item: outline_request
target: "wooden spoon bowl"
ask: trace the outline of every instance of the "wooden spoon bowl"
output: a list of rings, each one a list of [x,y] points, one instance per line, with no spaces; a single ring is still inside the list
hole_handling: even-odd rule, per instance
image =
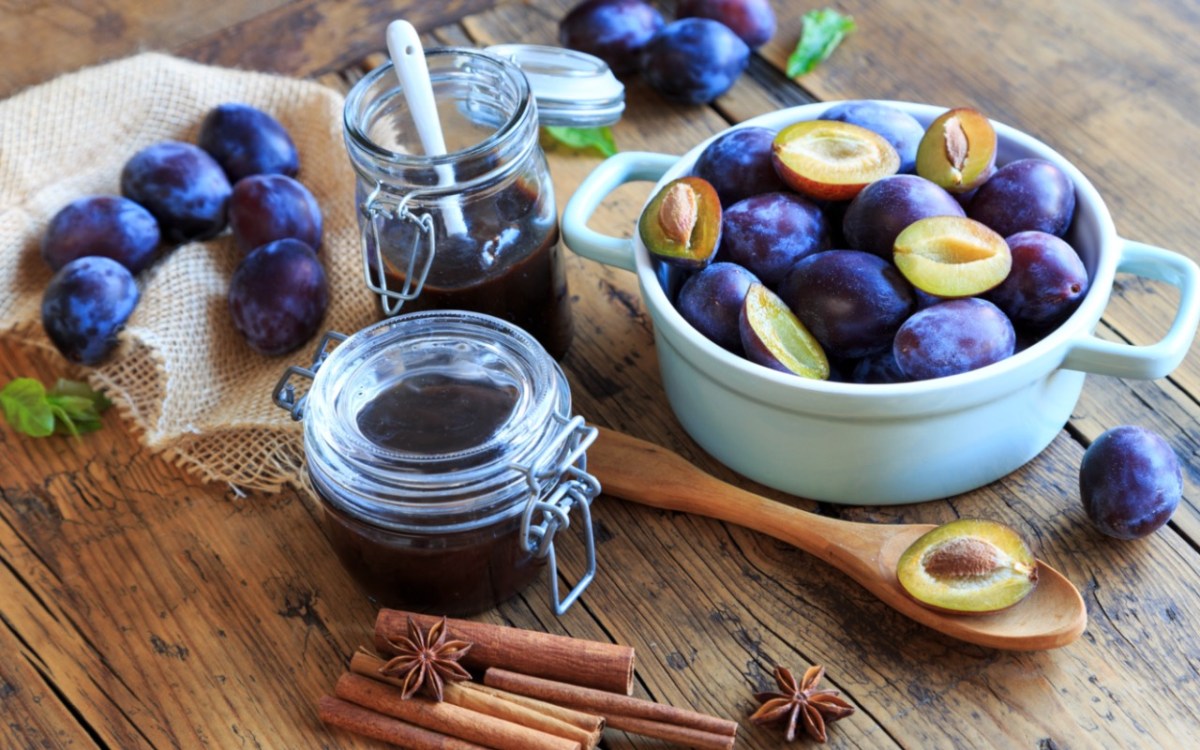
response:
[[[972,616],[941,613],[922,606],[905,594],[896,577],[897,558],[919,537],[936,526],[927,524],[905,525],[860,523],[838,520],[806,512],[741,489],[708,475],[680,456],[659,446],[601,427],[599,439],[588,450],[588,468],[600,481],[605,494],[660,509],[688,512],[743,526],[796,546],[838,568],[897,611],[926,626],[960,640],[997,649],[1029,651],[1058,648],[1076,640],[1086,628],[1087,614],[1081,595],[1068,578],[1039,560],[1039,582],[1031,595],[1013,607],[993,614]]]

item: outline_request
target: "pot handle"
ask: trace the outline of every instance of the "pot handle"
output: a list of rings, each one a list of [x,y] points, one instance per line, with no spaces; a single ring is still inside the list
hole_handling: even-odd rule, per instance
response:
[[[614,190],[627,182],[636,181],[658,181],[679,159],[675,156],[646,152],[622,152],[610,157],[601,163],[587,176],[568,201],[562,216],[562,233],[564,242],[574,252],[589,259],[630,271],[637,271],[633,240],[605,235],[588,227],[587,222],[604,199]]]
[[[1175,317],[1168,331],[1160,341],[1151,345],[1137,346],[1102,340],[1093,335],[1076,342],[1068,349],[1062,368],[1124,378],[1149,379],[1164,377],[1180,364],[1187,353],[1200,323],[1200,267],[1187,257],[1164,249],[1129,240],[1124,240],[1117,270],[1168,283],[1179,288],[1181,296]]]

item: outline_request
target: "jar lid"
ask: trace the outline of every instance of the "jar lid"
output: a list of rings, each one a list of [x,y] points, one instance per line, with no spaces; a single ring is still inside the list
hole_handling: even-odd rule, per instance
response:
[[[512,62],[522,70],[529,82],[538,107],[539,119],[542,125],[577,127],[596,127],[614,124],[619,120],[624,109],[624,87],[604,61],[594,56],[574,50],[553,46],[518,44],[503,44],[489,47],[485,51]]]

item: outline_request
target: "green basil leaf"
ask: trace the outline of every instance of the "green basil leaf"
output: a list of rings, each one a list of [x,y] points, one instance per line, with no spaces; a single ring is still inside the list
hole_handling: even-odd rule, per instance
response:
[[[47,400],[44,387],[39,381],[29,378],[17,378],[9,383],[0,393],[0,406],[3,410],[6,421],[17,431],[35,437],[42,437],[52,434],[54,430],[55,416]]]
[[[111,406],[112,402],[101,392],[93,390],[87,383],[63,378],[59,378],[49,392],[49,396],[75,396],[87,398],[93,402],[97,413],[101,413]]]
[[[610,127],[579,128],[555,126],[544,126],[543,130],[555,140],[573,149],[580,150],[592,148],[607,157],[617,153],[617,147]]]
[[[803,27],[801,36],[794,51],[788,58],[786,74],[790,78],[808,73],[830,56],[846,35],[855,30],[856,26],[853,18],[830,8],[808,11],[803,17]]]
[[[67,410],[63,407],[53,403],[49,403],[49,407],[55,419],[55,432],[61,434],[65,433],[77,437],[79,432],[75,424]]]

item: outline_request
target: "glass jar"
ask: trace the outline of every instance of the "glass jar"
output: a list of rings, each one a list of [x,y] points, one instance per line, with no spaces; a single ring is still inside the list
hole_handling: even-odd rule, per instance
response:
[[[570,391],[560,367],[527,332],[491,316],[460,311],[403,314],[375,324],[349,337],[330,333],[321,344],[311,369],[290,367],[275,390],[275,401],[303,422],[308,475],[323,505],[329,538],[338,557],[376,605],[461,616],[482,611],[518,593],[550,562],[554,609],[562,614],[595,575],[595,557],[589,507],[600,486],[586,471],[586,451],[597,432],[571,413]],[[586,573],[565,599],[559,596],[553,541],[558,530],[567,526],[572,509],[581,513],[588,560]],[[306,395],[296,396],[295,377],[313,379]]]
[[[434,309],[464,309],[493,315],[528,330],[557,359],[566,354],[572,335],[571,311],[560,253],[556,206],[549,171],[539,143],[538,107],[530,82],[517,62],[485,51],[454,48],[427,49],[426,60],[448,154],[425,156],[406,98],[390,62],[369,73],[349,93],[344,107],[345,143],[357,177],[356,191],[367,287],[379,296],[383,314]]]

